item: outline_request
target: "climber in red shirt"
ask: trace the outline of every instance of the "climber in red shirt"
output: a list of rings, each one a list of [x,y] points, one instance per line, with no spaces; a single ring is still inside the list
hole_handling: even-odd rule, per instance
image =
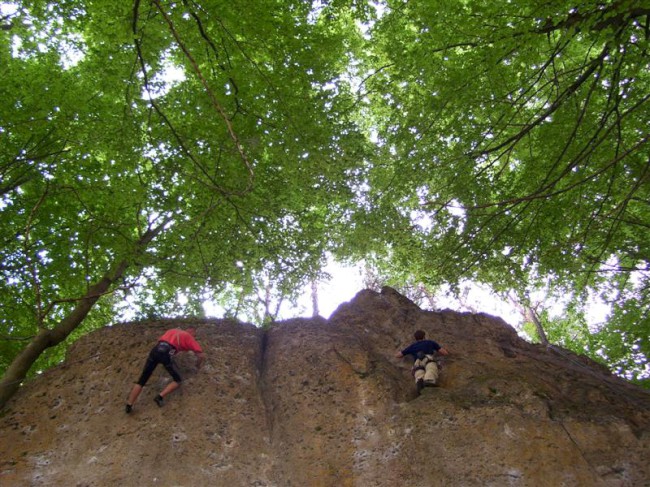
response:
[[[193,327],[186,330],[176,329],[171,329],[167,331],[159,338],[157,343],[150,352],[140,377],[133,387],[129,395],[125,408],[127,413],[131,412],[134,404],[157,365],[161,363],[174,380],[166,386],[154,399],[158,406],[162,406],[164,397],[175,390],[180,386],[182,379],[173,361],[173,355],[178,352],[191,351],[197,356],[196,367],[198,371],[203,363],[204,357],[203,350],[195,338],[196,331]]]

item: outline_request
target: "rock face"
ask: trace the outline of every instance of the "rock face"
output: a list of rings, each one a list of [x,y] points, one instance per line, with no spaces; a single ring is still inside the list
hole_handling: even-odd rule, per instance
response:
[[[329,320],[320,318],[287,320],[266,330],[226,320],[162,321],[114,325],[83,337],[72,347],[64,364],[24,386],[4,410],[0,419],[0,484],[4,486],[395,486],[650,486],[650,395],[571,353],[526,343],[504,321],[485,315],[424,311],[388,287],[381,292],[361,291],[351,302],[341,305]],[[170,379],[162,367],[158,367],[129,416],[123,405],[151,347],[166,328],[191,325],[197,326],[197,338],[206,351],[206,364],[198,373],[193,370],[194,357],[188,352],[177,357],[185,382],[160,409],[152,399]],[[408,359],[394,359],[395,351],[408,346],[416,329],[421,329],[452,352],[445,358],[439,387],[426,389],[417,397]]]

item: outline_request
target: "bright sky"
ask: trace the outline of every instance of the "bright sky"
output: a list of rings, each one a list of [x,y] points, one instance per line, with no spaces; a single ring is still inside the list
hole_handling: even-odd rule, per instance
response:
[[[436,305],[438,309],[447,309],[464,312],[469,311],[478,313],[482,312],[499,317],[518,330],[522,323],[522,315],[512,304],[500,299],[486,289],[473,283],[466,283],[461,286],[466,292],[462,303],[458,300],[443,290],[436,297]],[[360,267],[346,266],[331,262],[325,269],[332,277],[331,281],[320,283],[318,290],[319,307],[320,315],[327,318],[343,303],[350,301],[364,286]],[[308,317],[312,316],[311,290],[307,289],[301,298],[296,308],[283,307],[279,320],[297,317]],[[595,326],[604,322],[610,309],[604,303],[593,300],[589,303],[587,321]],[[563,306],[559,303],[543,303],[553,315],[561,315]]]
[[[318,290],[319,310],[322,317],[329,318],[339,305],[353,299],[356,294],[364,288],[361,268],[341,265],[336,263],[331,263],[324,269],[333,277],[330,281],[319,284]],[[469,286],[464,306],[457,300],[442,293],[436,297],[438,308],[442,309],[446,308],[459,311],[468,311],[483,312],[500,317],[513,326],[517,325],[521,318],[518,312],[509,304],[498,300],[492,295],[476,286]],[[300,299],[297,308],[283,307],[279,319],[285,319],[299,316],[308,317],[312,315],[311,290],[307,289]]]
[[[318,287],[318,298],[320,315],[328,319],[340,304],[352,300],[356,294],[364,288],[360,270],[357,268],[330,263],[324,270],[332,276],[331,281],[320,283]],[[311,316],[312,311],[310,290],[301,298],[301,302],[306,307],[305,316]]]
[[[436,310],[448,309],[461,312],[485,313],[501,318],[521,333],[522,317],[519,311],[511,304],[500,299],[486,289],[472,283],[468,282],[460,285],[465,294],[461,302],[443,289],[435,296]],[[351,301],[357,293],[364,289],[361,266],[348,266],[331,262],[324,269],[332,278],[328,281],[319,283],[318,292],[319,314],[328,319],[341,304]],[[279,321],[299,317],[311,317],[313,312],[311,290],[308,286],[294,308],[288,302],[284,303],[277,318]],[[604,323],[610,310],[609,306],[595,299],[589,301],[587,321],[595,330]],[[128,297],[124,301],[119,317],[124,322],[135,318],[134,297]],[[206,317],[223,318],[225,314],[224,309],[212,302],[205,302],[203,305]],[[544,301],[544,297],[540,296],[537,301],[543,302],[543,306],[550,311],[552,315],[559,316],[563,311],[562,303]],[[251,321],[247,316],[239,316],[242,321]],[[187,298],[179,295],[179,302],[184,302]]]

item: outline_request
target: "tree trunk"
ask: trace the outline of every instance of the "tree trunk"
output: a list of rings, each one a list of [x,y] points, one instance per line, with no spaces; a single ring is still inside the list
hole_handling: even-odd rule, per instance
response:
[[[525,308],[524,316],[526,320],[532,322],[536,328],[539,337],[542,344],[549,347],[549,342],[542,324],[540,321],[538,316],[535,310],[530,307]]]
[[[311,280],[311,290],[312,312],[312,317],[316,317],[320,315],[319,305],[318,292],[318,283],[315,278]]]
[[[100,297],[110,290],[114,283],[121,279],[128,266],[128,260],[122,260],[98,282],[92,285],[70,313],[51,329],[42,328],[38,333],[14,359],[5,372],[0,382],[0,410],[4,407],[7,402],[18,389],[32,366],[46,349],[57,345],[62,342],[81,324]],[[148,230],[137,243],[135,254],[143,252],[154,237],[162,231],[167,221],[156,227]]]
[[[529,300],[525,304],[518,300],[516,296],[509,294],[508,297],[510,303],[518,309],[525,321],[533,323],[536,329],[539,338],[542,344],[548,347],[549,346],[549,342],[543,326],[535,309],[531,305]]]

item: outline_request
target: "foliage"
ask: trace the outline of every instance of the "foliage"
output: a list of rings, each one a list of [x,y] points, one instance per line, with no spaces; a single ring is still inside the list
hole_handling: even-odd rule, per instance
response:
[[[644,368],[647,358],[648,229],[650,222],[648,174],[648,8],[637,2],[468,2],[254,0],[245,2],[193,1],[30,0],[0,4],[0,63],[3,67],[0,89],[0,273],[0,369],[11,368],[34,344],[42,353],[112,319],[126,297],[139,314],[200,313],[202,299],[212,297],[234,313],[264,305],[263,322],[272,314],[269,298],[291,301],[298,289],[319,275],[328,251],[343,259],[368,259],[396,283],[417,291],[471,279],[524,298],[543,284],[575,296],[570,326],[549,324],[549,333],[559,343],[579,330],[585,346],[625,373]],[[584,330],[579,300],[594,291],[615,301],[613,318],[595,335]],[[9,381],[19,382],[31,354]],[[188,298],[187,305],[177,305],[179,292]]]
[[[345,77],[357,33],[347,7],[317,15],[306,2],[258,2],[253,9],[218,1],[191,3],[84,1],[48,2],[36,0],[17,3],[1,32],[0,62],[3,66],[0,130],[2,265],[0,335],[11,339],[3,343],[3,368],[17,360],[19,337],[30,337],[42,352],[70,336],[107,323],[106,309],[113,309],[115,300],[136,291],[143,313],[165,312],[180,289],[193,299],[185,309],[197,310],[197,296],[232,282],[254,295],[255,276],[268,275],[280,289],[292,289],[316,271],[331,243],[327,232],[352,197],[350,173],[371,147],[356,127],[349,108],[354,101]],[[102,283],[102,303],[85,317],[80,307],[100,296],[92,295],[95,283]],[[25,373],[23,364],[4,379],[15,385]],[[73,317],[84,326],[61,326]]]
[[[648,313],[650,306],[648,290],[644,282],[641,289],[636,289],[626,297],[617,299],[612,314],[609,319],[598,331],[595,336],[600,346],[599,353],[608,365],[618,374],[645,387],[650,388],[650,365],[647,359],[650,355],[650,336],[648,332],[650,325]]]
[[[369,64],[365,85],[384,159],[374,166],[365,200],[370,211],[358,214],[359,228],[366,225],[376,231],[356,238],[375,245],[376,252],[391,257],[385,268],[394,274],[413,273],[420,281],[434,286],[444,282],[455,283],[468,278],[491,284],[498,292],[513,289],[524,298],[539,282],[570,290],[577,306],[589,291],[600,293],[616,281],[620,297],[631,291],[630,281],[648,282],[649,257],[646,234],[650,224],[648,201],[648,43],[647,20],[650,10],[636,2],[583,2],[578,6],[562,1],[540,2],[413,2],[387,1],[385,15],[371,28],[373,64]],[[641,337],[650,335],[648,324],[629,315],[622,320]]]

